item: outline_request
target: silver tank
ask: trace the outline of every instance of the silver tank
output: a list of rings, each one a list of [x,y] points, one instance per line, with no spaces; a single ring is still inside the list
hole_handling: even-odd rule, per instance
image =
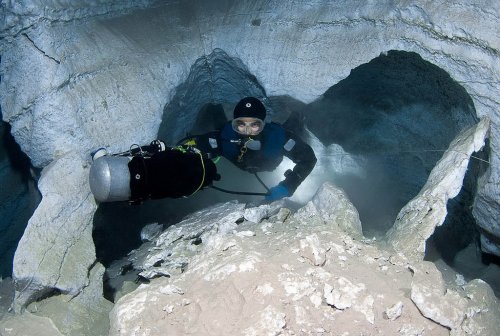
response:
[[[95,198],[99,202],[108,202],[129,200],[131,195],[130,184],[130,172],[128,166],[128,164],[131,158],[122,156],[103,156],[96,159],[92,164],[89,175],[89,180],[90,188]]]

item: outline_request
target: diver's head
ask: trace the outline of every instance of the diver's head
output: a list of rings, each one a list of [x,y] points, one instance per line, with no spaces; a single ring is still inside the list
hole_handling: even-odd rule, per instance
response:
[[[254,136],[259,134],[263,129],[265,125],[264,120],[266,117],[266,110],[264,106],[260,100],[254,97],[246,97],[239,101],[235,107],[234,112],[234,118],[232,122],[232,126],[235,131],[240,134],[245,135],[250,135]]]

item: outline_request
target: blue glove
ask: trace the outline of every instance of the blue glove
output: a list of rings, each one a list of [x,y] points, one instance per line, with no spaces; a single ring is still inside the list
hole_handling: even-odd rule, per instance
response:
[[[278,184],[278,185],[274,187],[269,190],[269,194],[264,198],[268,201],[274,201],[290,196],[289,190],[283,185],[282,184]]]

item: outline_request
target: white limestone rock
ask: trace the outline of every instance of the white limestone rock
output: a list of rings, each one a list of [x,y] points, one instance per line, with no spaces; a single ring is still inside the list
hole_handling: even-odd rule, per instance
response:
[[[326,225],[328,229],[337,232],[351,235],[357,239],[362,239],[362,230],[358,212],[347,196],[342,190],[335,186],[330,182],[325,182],[318,190],[310,202],[309,202],[290,217],[296,224],[307,226],[319,226]]]
[[[257,234],[251,237],[240,236],[229,233],[213,235],[211,245],[201,244],[199,252],[189,257],[189,265],[183,273],[173,275],[169,278],[157,278],[119,299],[110,315],[111,324],[110,335],[155,335],[192,333],[196,334],[217,335],[245,334],[254,335],[288,333],[293,334],[373,334],[381,330],[388,335],[398,334],[400,330],[407,330],[407,336],[413,330],[420,330],[427,334],[444,336],[449,333],[447,329],[421,315],[405,296],[404,289],[412,279],[404,263],[388,263],[390,255],[374,247],[372,241],[354,242],[335,230],[330,230],[331,225],[319,219],[315,207],[305,206],[301,211],[301,221],[310,216],[313,220],[307,225],[298,224],[298,219],[290,215],[284,223],[273,222],[273,230],[266,234]],[[324,262],[314,263],[301,256],[301,241],[324,249]],[[377,315],[398,300],[408,307],[403,315],[392,321]],[[357,255],[387,260],[388,269],[382,273],[378,264]],[[181,289],[177,291],[161,291],[168,286]],[[345,256],[342,267],[339,263],[339,256]],[[356,254],[346,253],[346,247],[350,252],[356,246]]]
[[[467,317],[462,324],[460,318],[466,316],[466,306],[461,306],[465,299],[444,294],[446,289],[436,268],[428,269],[429,265],[416,261],[412,267],[414,275],[408,270],[408,262],[403,256],[393,256],[387,251],[378,248],[372,240],[355,241],[338,230],[332,230],[330,224],[319,219],[317,210],[311,203],[300,209],[300,216],[291,215],[282,223],[273,221],[273,230],[267,234],[257,233],[253,237],[239,236],[231,233],[215,234],[210,245],[200,244],[200,250],[188,258],[189,265],[183,273],[155,279],[119,299],[110,315],[110,335],[154,335],[177,334],[232,335],[241,333],[249,335],[276,334],[342,334],[426,335],[445,336],[466,326]],[[492,295],[488,303],[483,303],[487,287],[477,290],[467,300],[467,306],[476,318],[484,318],[485,328],[480,330],[486,334],[497,327],[490,324],[497,320],[495,314],[477,313],[485,312],[499,302]],[[321,262],[314,263],[313,245],[318,250],[322,247]],[[407,296],[409,291],[418,303],[418,309]],[[311,263],[303,255],[305,250],[310,250]],[[470,322],[471,329],[477,330],[478,322]],[[440,322],[433,322],[427,315]],[[451,325],[446,328],[439,323]],[[419,309],[427,312],[425,316]],[[452,303],[457,306],[450,309]]]
[[[34,335],[43,336],[65,336],[57,328],[54,324],[51,319],[34,315],[28,312],[26,312],[21,315],[10,316],[6,319],[0,321],[0,334],[3,336]]]
[[[16,251],[13,267],[13,278],[16,284],[15,302],[17,310],[53,290],[58,290],[65,294],[78,295],[81,290],[89,285],[89,272],[96,260],[94,244],[92,239],[93,215],[96,209],[96,204],[90,191],[88,183],[88,165],[75,154],[70,154],[64,156],[45,168],[39,181],[39,186],[42,196],[42,201],[31,218]]]
[[[135,269],[140,271],[139,275],[149,280],[160,276],[169,276],[182,273],[188,265],[188,259],[199,250],[213,248],[218,242],[216,236],[230,234],[237,228],[237,221],[243,217],[245,205],[235,202],[229,202],[216,205],[194,213],[175,225],[170,226],[164,231],[160,233],[152,240],[150,244],[146,244],[131,252],[128,257]],[[248,231],[236,232],[242,236],[248,236]],[[253,231],[249,236],[255,235]],[[116,274],[115,278],[121,276]]]
[[[358,296],[366,288],[364,284],[354,284],[344,277],[340,277],[336,282],[337,283],[333,286],[325,283],[324,292],[324,296],[328,304],[333,306],[338,309],[342,310],[351,307]]]
[[[423,262],[419,268],[416,268],[411,287],[411,298],[412,300],[424,316],[451,329],[455,329],[459,327],[465,317],[466,312],[467,300],[454,291],[445,289],[445,285],[441,275],[433,263],[427,262]]]
[[[277,214],[276,215],[271,217],[270,220],[270,221],[274,222],[279,221],[277,222],[282,222],[286,221],[291,212],[290,209],[284,208],[280,208]]]
[[[300,247],[300,255],[308,260],[312,265],[317,266],[323,266],[326,261],[326,249],[322,247],[319,239],[317,235],[313,234],[304,238],[306,239],[301,239],[299,243]]]
[[[278,310],[274,307],[268,306],[260,313],[260,318],[254,326],[249,327],[242,331],[242,335],[248,336],[271,335],[279,335],[283,332],[286,325],[286,315]]]
[[[427,182],[418,195],[407,204],[400,212],[392,228],[387,232],[386,237],[396,250],[411,258],[423,259],[426,241],[432,234],[437,226],[443,225],[447,212],[446,205],[448,200],[456,196],[460,191],[469,160],[473,152],[480,150],[484,145],[485,139],[488,133],[490,122],[486,117],[476,125],[464,131],[456,137],[442,157],[431,172]]]
[[[476,279],[466,284],[465,289],[467,300],[466,316],[460,328],[454,329],[450,332],[450,336],[483,335],[494,336],[500,334],[500,326],[498,323],[498,316],[500,316],[500,304],[496,298],[492,290],[483,280]]]
[[[400,317],[401,316],[404,305],[403,304],[401,301],[398,302],[384,311],[385,315],[389,320],[393,321]]]
[[[347,196],[344,191],[328,182],[323,184],[314,197],[313,197],[312,202],[318,211],[321,217],[326,223],[340,228],[340,229],[354,237],[362,237],[362,228],[358,212]]]
[[[323,295],[327,304],[332,306],[339,310],[343,310],[351,308],[355,311],[362,313],[370,324],[374,324],[375,318],[373,309],[374,299],[372,295],[365,295],[366,285],[362,283],[355,284],[343,277],[338,278],[333,285],[326,283],[323,289]]]
[[[53,21],[69,21],[104,15],[109,16],[123,14],[133,9],[138,9],[150,4],[150,0],[137,0],[117,3],[116,1],[108,0],[101,1],[91,0],[82,0],[78,1],[64,0],[55,1],[49,0],[43,2],[28,0],[18,0],[3,5],[6,7],[2,14],[5,21],[0,30],[0,36],[5,36],[14,35],[42,20]]]
[[[84,288],[78,296],[64,294],[50,297],[41,301],[32,303],[25,309],[35,315],[50,319],[60,332],[64,335],[105,335],[109,329],[109,322],[108,315],[114,305],[103,297],[103,290],[102,281],[105,268],[100,264],[96,264],[89,273],[89,286]]]
[[[151,223],[153,224],[146,225],[141,231],[140,235],[143,242],[150,241],[151,241],[157,236],[160,234],[163,228],[163,225],[156,223]]]
[[[424,329],[420,327],[416,327],[410,324],[407,324],[403,326],[398,330],[398,334],[404,336],[423,336],[425,335],[425,331]]]
[[[277,214],[283,206],[283,201],[277,201],[279,202],[274,202],[270,204],[265,204],[255,207],[246,208],[244,212],[244,218],[249,221],[256,223],[260,223],[264,218],[268,218],[272,216]]]
[[[267,217],[267,205],[262,205],[258,207],[254,207],[246,209],[245,208],[244,216],[245,220],[250,221],[255,223],[259,223],[261,222],[263,218]]]
[[[234,234],[239,237],[251,237],[256,235],[257,234],[253,231],[247,230],[243,231],[235,231]]]

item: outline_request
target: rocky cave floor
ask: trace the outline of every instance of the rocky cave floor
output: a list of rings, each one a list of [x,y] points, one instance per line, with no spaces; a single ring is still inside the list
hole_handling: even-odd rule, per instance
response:
[[[5,315],[0,325],[1,335],[87,335],[106,334],[109,327],[109,335],[415,335],[498,335],[500,306],[489,286],[479,279],[466,283],[462,277],[451,270],[443,275],[432,262],[409,260],[377,240],[363,237],[357,212],[342,191],[326,184],[312,201],[297,211],[290,211],[284,202],[248,208],[239,202],[222,203],[194,213],[179,223],[163,230],[161,225],[153,224],[142,229],[144,244],[108,270],[111,280],[124,285],[114,298],[116,302],[110,313],[110,326],[105,322],[97,328],[92,321],[76,330],[69,327],[52,313],[51,319],[47,318],[49,307],[44,301],[31,304],[24,315]],[[140,285],[128,280],[123,269],[137,269],[141,278],[149,281]]]
[[[120,299],[110,315],[111,325],[110,335],[138,334],[255,335],[447,335],[488,334],[499,312],[497,302],[486,308],[490,300],[496,302],[491,289],[483,281],[475,280],[467,284],[461,276],[450,270],[444,277],[433,263],[409,261],[380,242],[360,236],[360,224],[354,209],[343,193],[332,187],[326,187],[315,196],[315,200],[293,213],[281,204],[245,209],[245,204],[227,203],[196,213],[182,222],[151,238],[151,243],[129,255],[135,266],[142,265],[142,277],[152,278],[150,284],[140,286],[135,292]],[[157,277],[160,273],[171,278]]]

